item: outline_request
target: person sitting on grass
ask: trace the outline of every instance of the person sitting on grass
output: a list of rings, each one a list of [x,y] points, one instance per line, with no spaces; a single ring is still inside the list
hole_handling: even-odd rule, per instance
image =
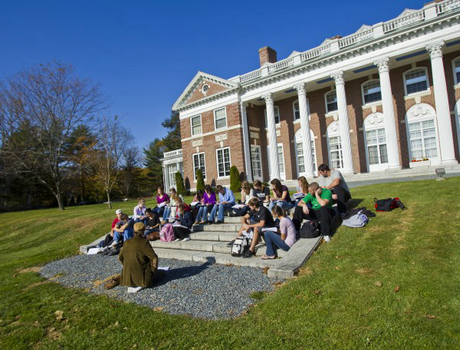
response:
[[[289,191],[287,187],[281,184],[281,183],[278,179],[274,179],[269,183],[271,183],[274,196],[270,199],[271,201],[269,207],[270,211],[272,209],[274,205],[276,205],[280,207],[284,210],[292,209],[295,205],[295,203],[292,203],[289,193]]]
[[[170,199],[168,195],[169,194],[164,193],[163,189],[160,185],[157,190],[157,194],[156,198],[157,202],[157,207],[152,210],[161,218],[163,214],[165,209],[165,206],[170,203]]]
[[[177,206],[181,203],[183,203],[183,199],[182,195],[178,194],[175,188],[171,188],[170,191],[170,203],[165,209],[163,215],[162,225],[166,223],[170,216],[174,217]]]
[[[319,185],[323,188],[325,188],[331,191],[333,195],[333,199],[337,201],[337,208],[340,214],[343,215],[347,212],[346,203],[351,197],[350,191],[347,184],[344,179],[340,171],[336,170],[332,170],[325,164],[321,164],[318,168],[319,177],[318,180]]]
[[[241,198],[240,202],[246,206],[237,209],[233,209],[234,212],[236,216],[244,216],[249,210],[249,204],[248,206],[249,201],[253,198],[255,198],[254,191],[248,181],[243,181],[242,186],[241,194]]]
[[[176,238],[176,241],[182,240],[183,241],[189,241],[190,237],[191,229],[193,221],[192,212],[190,211],[185,211],[186,207],[184,203],[180,203],[178,207],[178,213],[175,221],[173,224],[173,228],[174,234]]]
[[[134,220],[129,218],[127,214],[123,213],[121,217],[121,221],[118,222],[114,229],[114,239],[111,245],[112,247],[116,247],[119,243],[124,242],[128,240],[133,237],[133,232]]]
[[[277,256],[276,249],[279,248],[285,251],[288,251],[296,241],[296,229],[293,223],[289,217],[284,216],[283,210],[279,206],[274,206],[272,210],[273,217],[280,220],[279,228],[281,235],[275,232],[271,231],[264,231],[264,238],[266,245],[266,254],[262,255],[261,259],[275,259]]]
[[[212,189],[212,188],[209,184],[205,186],[205,191],[203,195],[203,202],[201,206],[199,208],[194,225],[205,224],[207,223],[208,219],[208,212],[212,211],[212,209],[216,203],[216,195]]]
[[[252,241],[249,249],[245,253],[242,257],[247,258],[251,257],[256,254],[255,248],[258,242],[261,232],[260,230],[265,227],[275,227],[273,217],[270,212],[266,207],[261,204],[258,198],[254,198],[249,201],[249,206],[250,210],[244,217],[242,225],[238,233],[238,236],[242,236],[245,230],[248,234],[251,229],[253,233]]]
[[[321,188],[317,182],[312,182],[308,188],[309,192],[297,205],[293,216],[293,222],[297,231],[300,231],[301,224],[304,219],[313,220],[319,220],[320,222],[321,232],[326,242],[330,242],[330,237],[332,226],[332,217],[334,216],[334,212],[332,208],[332,192],[325,188]],[[307,205],[311,203],[311,208]]]
[[[261,204],[268,205],[270,202],[270,191],[269,187],[264,186],[260,180],[256,180],[253,184],[254,192],[254,196],[258,198],[263,203]]]
[[[213,224],[217,212],[217,224],[224,223],[224,210],[230,210],[235,204],[235,199],[234,195],[232,191],[220,185],[219,184],[216,188],[219,194],[219,203],[214,206],[211,212],[210,217],[208,223]]]
[[[119,260],[123,266],[121,276],[120,285],[128,287],[128,293],[135,293],[144,288],[149,287],[155,282],[161,280],[164,275],[163,271],[160,272],[157,270],[158,266],[158,257],[149,242],[143,238],[145,227],[144,223],[139,222],[134,224],[134,237],[125,243],[119,254]]]
[[[153,232],[158,232],[160,228],[160,223],[158,214],[155,213],[151,208],[147,208],[146,211],[146,219],[144,220],[145,228],[144,236],[146,237],[149,234]]]
[[[135,221],[136,222],[142,222],[144,221],[146,217],[145,212],[146,211],[145,200],[142,198],[141,197],[138,201],[138,205],[133,209],[133,218]]]

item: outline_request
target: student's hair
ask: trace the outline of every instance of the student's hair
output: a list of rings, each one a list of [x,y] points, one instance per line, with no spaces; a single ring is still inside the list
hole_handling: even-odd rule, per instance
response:
[[[265,188],[264,184],[259,180],[256,180],[255,182],[254,180],[253,187],[260,187],[261,191],[263,192]]]
[[[258,208],[260,207],[260,203],[258,198],[251,198],[253,199],[249,200],[248,205]]]
[[[208,183],[205,187],[205,191],[210,194],[213,193],[213,189],[212,188]]]
[[[203,190],[199,189],[201,190],[197,190],[196,195],[199,196],[200,199],[203,195]]]
[[[283,212],[282,208],[276,205],[272,208],[272,214],[273,214],[279,217],[283,217],[284,216],[284,212]]]
[[[161,191],[162,194],[164,194],[164,191],[162,187],[160,185],[157,189],[157,191]]]
[[[173,187],[171,187],[170,190],[170,192],[177,193],[176,189]]]
[[[298,180],[301,184],[301,190],[304,192],[302,193],[307,193],[308,191],[309,184],[306,178],[304,177],[306,176],[302,176],[298,178]]]
[[[220,191],[223,187],[221,185],[217,185],[216,187],[217,191]]]
[[[318,183],[316,182],[312,182],[309,186],[309,188],[316,190],[320,187]]]
[[[172,199],[179,205],[182,203],[183,203],[183,201],[181,197],[176,193],[175,193],[173,197],[172,195]]]
[[[318,166],[318,170],[319,172],[326,171],[330,171],[330,170],[329,166],[325,164],[322,164]]]
[[[276,178],[274,179],[270,182],[274,187],[276,191],[280,194],[282,193],[282,186],[281,182],[277,179]]]
[[[185,207],[184,203],[180,203],[177,208],[178,211],[182,213],[184,213],[185,209]]]
[[[152,212],[151,208],[146,208],[145,213],[147,214],[152,213]]]
[[[138,204],[142,203],[141,202],[145,204],[145,199],[143,198],[138,198]]]
[[[120,217],[121,220],[123,221],[129,219],[128,215],[126,213],[122,213]]]
[[[251,190],[251,186],[248,181],[243,181],[242,186],[242,190],[244,191],[246,195],[249,195]]]

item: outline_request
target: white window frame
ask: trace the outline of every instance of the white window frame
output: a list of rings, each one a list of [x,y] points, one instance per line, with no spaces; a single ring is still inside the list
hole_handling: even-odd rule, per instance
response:
[[[379,82],[380,92],[381,95],[381,89],[380,80],[378,79],[371,79],[361,84],[362,101],[363,105],[363,106],[368,105],[377,104],[381,104],[382,99],[382,95],[380,96],[380,100],[378,100],[370,102],[366,102],[365,99],[364,87],[368,84],[374,83],[375,82]]]
[[[299,129],[295,134],[294,141],[295,139],[296,168],[298,176],[298,177],[302,176],[306,176],[306,172],[300,172],[299,156],[298,151],[298,146],[303,142],[302,137],[301,129]],[[313,146],[312,151],[314,174],[317,175],[317,166],[316,149],[315,136],[313,132],[310,128],[310,132],[311,142]],[[304,169],[305,167],[305,157],[302,153],[302,156],[304,160]]]
[[[368,172],[378,171],[382,171],[388,168],[388,162],[386,163],[370,164],[368,148],[370,146],[375,146],[373,145],[368,145],[367,134],[368,131],[371,131],[383,129],[385,130],[384,118],[383,114],[379,112],[375,112],[367,116],[363,124],[363,132],[365,148],[366,160],[367,168]],[[380,118],[375,119],[382,122],[371,124],[370,120],[373,118],[373,114]],[[388,157],[388,140],[386,140],[386,132],[385,134],[385,145],[387,145],[387,159]],[[381,161],[380,156],[380,148],[378,147],[379,161]],[[377,146],[382,145],[379,143],[377,143]]]
[[[177,172],[177,171],[181,171],[178,168],[176,163],[172,163],[167,166],[168,168],[169,186],[171,188],[176,188],[176,184],[175,175]],[[172,174],[171,172],[173,165],[176,169]]]
[[[452,61],[452,65],[454,80],[455,85],[460,85],[460,81],[457,77],[455,69],[456,68],[455,65],[458,61],[459,66],[460,64],[460,57],[458,57],[453,60]]]
[[[227,118],[226,107],[222,107],[222,108],[215,109],[213,112],[214,118],[214,130],[218,131],[216,130],[226,129],[228,125],[227,122]],[[219,127],[219,128],[217,127],[216,112],[221,111],[219,110],[224,110],[225,114],[225,126]]]
[[[281,120],[279,108],[278,106],[274,106],[275,124],[276,127],[280,127],[280,122]],[[265,122],[265,128],[268,129],[267,111],[266,107],[264,110]],[[276,121],[277,117],[278,119],[278,124]]]
[[[404,86],[405,96],[411,96],[419,94],[422,94],[430,91],[430,82],[428,74],[428,71],[426,67],[417,67],[412,69],[411,69],[404,72],[403,75],[403,80]],[[426,78],[427,88],[426,90],[423,90],[415,92],[409,94],[407,91],[407,88],[406,75],[414,71],[418,71],[419,70],[424,70]]]
[[[300,120],[300,107],[299,102],[300,101],[296,100],[292,103],[293,113],[293,121],[295,122]],[[299,108],[297,109],[299,117],[297,119],[296,116],[296,110],[295,105],[297,104]]]
[[[455,108],[454,107],[456,126],[457,130],[458,146],[460,152],[460,99],[456,101]]]
[[[324,94],[324,98],[326,114],[328,114],[333,113],[338,111],[337,93],[336,90],[330,90]],[[329,111],[328,108],[327,96],[333,94],[337,95],[336,96],[337,109]]]
[[[203,133],[202,122],[202,118],[200,113],[200,115],[197,115],[190,117],[191,137],[195,136],[202,135]],[[193,128],[193,119],[199,117],[200,123],[200,132],[195,134],[194,135]]]
[[[205,152],[200,152],[192,154],[192,159],[194,176],[195,183],[197,179],[196,175],[196,171],[199,169],[195,167],[195,156],[198,156],[198,161],[201,154],[203,155],[203,163],[204,171],[203,178],[205,181],[206,177],[206,159]],[[200,169],[202,168],[200,167],[199,167]]]
[[[255,180],[261,180],[262,182],[263,177],[263,173],[262,158],[261,149],[260,145],[251,145],[251,163],[252,175]],[[254,161],[252,155],[252,150],[256,148],[259,155],[259,162],[260,172],[260,176],[254,173]]]
[[[223,148],[216,149],[216,154],[215,152],[216,157],[216,161],[217,175],[218,179],[226,179],[230,177],[230,170],[232,165],[231,162],[231,156],[230,147],[221,147]],[[227,149],[228,149],[229,157],[229,162],[228,175],[226,175],[220,176],[219,171],[219,163],[218,152],[220,151],[225,152],[223,151]],[[224,153],[222,153],[224,162],[224,172],[225,170],[225,160]]]
[[[338,121],[333,121],[328,127],[326,132],[327,138],[328,158],[330,167],[339,170],[341,170],[343,166],[343,151],[342,142],[343,142],[340,135],[340,129],[335,132],[331,131],[331,128],[334,123],[338,123]],[[336,168],[332,166],[332,161],[330,143],[330,138],[332,138],[333,137],[339,137],[340,143],[340,152],[341,156],[340,160],[341,160],[342,167]]]

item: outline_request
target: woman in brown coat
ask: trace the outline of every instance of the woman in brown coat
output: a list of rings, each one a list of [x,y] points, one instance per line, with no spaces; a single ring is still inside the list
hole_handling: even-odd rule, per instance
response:
[[[121,285],[129,287],[128,292],[134,293],[145,287],[149,287],[152,281],[156,280],[156,276],[158,264],[158,258],[150,244],[143,236],[145,229],[144,223],[139,222],[134,224],[134,237],[131,239],[126,241],[123,246],[119,255],[119,259],[123,266],[121,277]]]

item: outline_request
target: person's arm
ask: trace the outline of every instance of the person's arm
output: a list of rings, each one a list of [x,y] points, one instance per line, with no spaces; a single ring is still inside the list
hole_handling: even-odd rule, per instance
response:
[[[322,190],[320,187],[315,193],[316,198],[318,202],[322,207],[325,206],[329,204],[329,201],[330,200],[321,198]]]
[[[287,236],[287,227],[284,223],[284,222],[283,218],[280,222],[280,228],[281,238],[284,242]]]
[[[152,247],[148,241],[145,241],[143,248],[144,248],[143,251],[144,255],[148,257],[150,261],[150,266],[153,273],[155,273],[157,272],[158,264],[158,257]]]
[[[265,220],[262,220],[257,223],[251,224],[248,225],[249,228],[264,227],[265,225]]]
[[[288,190],[287,189],[282,192],[282,197],[278,200],[281,201],[286,201],[286,198],[288,194]]]
[[[118,225],[114,227],[114,231],[116,231],[120,233],[123,233],[126,225],[128,224],[126,224],[122,225],[118,226]]]
[[[340,177],[338,177],[334,179],[326,188],[330,190],[331,189],[339,185],[341,181]]]

